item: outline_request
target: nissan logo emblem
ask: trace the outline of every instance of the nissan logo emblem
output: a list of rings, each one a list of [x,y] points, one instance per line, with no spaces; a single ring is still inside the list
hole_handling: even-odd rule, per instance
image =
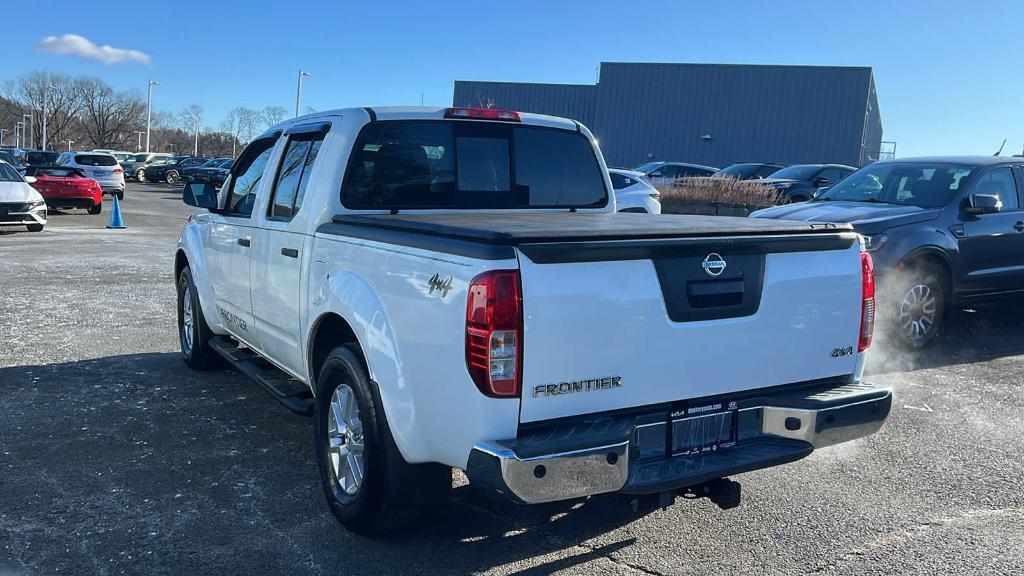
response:
[[[725,260],[718,253],[710,253],[702,260],[702,268],[707,275],[711,277],[719,277],[725,270],[727,265]]]

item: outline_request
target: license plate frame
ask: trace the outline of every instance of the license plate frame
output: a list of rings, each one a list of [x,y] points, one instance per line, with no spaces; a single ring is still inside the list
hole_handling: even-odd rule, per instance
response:
[[[669,448],[672,456],[683,456],[704,454],[735,446],[737,436],[738,412],[735,402],[717,402],[709,404],[685,405],[672,411],[669,420]]]

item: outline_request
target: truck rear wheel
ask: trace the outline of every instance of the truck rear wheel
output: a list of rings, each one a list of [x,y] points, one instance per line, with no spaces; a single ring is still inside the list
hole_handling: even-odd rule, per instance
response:
[[[213,334],[205,320],[190,269],[187,265],[182,271],[177,282],[177,303],[178,327],[182,358],[189,367],[196,370],[209,370],[218,368],[223,365],[223,360],[208,344]]]
[[[349,348],[339,345],[328,354],[318,377],[314,416],[316,452],[321,480],[330,510],[339,522],[353,532],[375,535],[386,534],[414,521],[427,500],[422,497],[425,489],[446,492],[450,487],[450,469],[436,464],[411,465],[404,461],[393,440],[374,388],[361,359]]]

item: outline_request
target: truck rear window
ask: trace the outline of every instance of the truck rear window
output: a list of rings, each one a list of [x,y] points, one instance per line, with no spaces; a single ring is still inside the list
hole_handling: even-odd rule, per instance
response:
[[[444,121],[381,121],[368,124],[360,133],[353,150],[342,189],[342,204],[351,209],[451,209],[593,207],[604,207],[608,200],[604,179],[593,146],[582,133],[550,128],[491,122]]]

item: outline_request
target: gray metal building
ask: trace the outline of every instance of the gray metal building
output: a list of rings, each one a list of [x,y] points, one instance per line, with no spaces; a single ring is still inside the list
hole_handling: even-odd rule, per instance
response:
[[[787,163],[843,163],[858,166],[879,158],[883,130],[871,67],[629,63],[601,63],[598,84],[588,85],[455,81],[453,106],[485,106],[569,117],[582,122],[594,132],[610,166],[633,166],[649,160],[671,160],[718,166],[740,161],[775,161]]]

